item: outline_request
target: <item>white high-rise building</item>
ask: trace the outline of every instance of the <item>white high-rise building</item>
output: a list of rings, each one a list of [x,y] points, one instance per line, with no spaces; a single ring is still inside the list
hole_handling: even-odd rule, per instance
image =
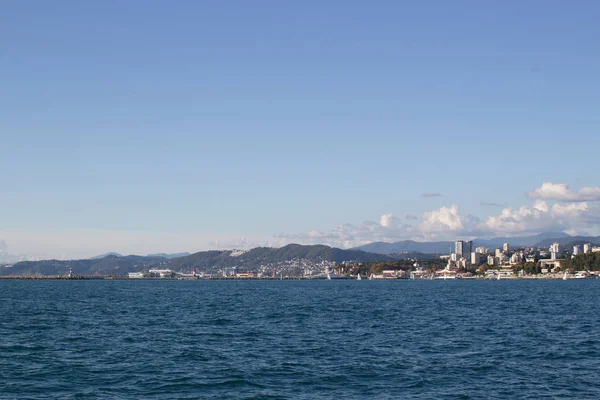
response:
[[[576,256],[577,255],[581,254],[581,247],[579,245],[575,245],[573,248],[573,252],[572,254]]]
[[[480,253],[476,252],[472,252],[471,255],[471,265],[476,266],[478,266],[480,262]]]
[[[508,243],[504,243],[503,246],[503,251],[504,253],[508,253],[509,251],[509,245]]]
[[[495,251],[495,255],[496,257],[500,257],[502,254],[502,250],[500,249],[496,249]]]
[[[476,252],[480,254],[486,254],[489,250],[483,247],[477,247],[475,251]]]
[[[583,252],[586,253],[586,254],[591,252],[592,248],[591,244],[589,243],[587,243],[583,245]]]
[[[496,260],[494,256],[490,255],[489,257],[488,255],[487,261],[488,265],[492,266],[496,264],[495,263]]]
[[[557,259],[560,252],[560,245],[558,242],[554,242],[550,248],[551,259],[554,260],[556,260]]]

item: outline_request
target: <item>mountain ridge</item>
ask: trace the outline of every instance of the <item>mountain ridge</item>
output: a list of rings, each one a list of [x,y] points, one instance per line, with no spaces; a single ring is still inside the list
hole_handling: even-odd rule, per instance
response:
[[[482,238],[473,239],[473,251],[475,247],[497,248],[501,248],[504,243],[508,243],[512,247],[547,247],[554,242],[564,245],[576,238],[583,241],[596,242],[600,241],[600,237],[588,236],[571,236],[563,232],[545,232],[539,234],[528,236],[506,237],[496,237],[488,239]],[[428,254],[448,254],[454,251],[454,241],[417,242],[413,240],[405,240],[396,242],[375,242],[352,248],[351,250],[360,250],[380,254],[389,254],[411,252],[416,252]]]
[[[306,245],[291,244],[280,248],[259,247],[243,252],[234,252],[230,250],[214,250],[199,252],[170,260],[159,256],[139,256],[135,255],[123,256],[113,254],[100,258],[60,261],[62,260],[51,260],[19,262],[10,267],[3,267],[0,271],[0,275],[21,275],[25,276],[34,275],[66,275],[71,267],[74,275],[124,275],[130,272],[138,272],[147,270],[151,268],[167,268],[177,271],[188,271],[194,268],[200,271],[212,271],[219,268],[225,268],[240,267],[247,270],[253,270],[262,265],[276,264],[300,259],[313,262],[326,261],[334,262],[351,261],[364,262],[393,260],[393,257],[356,250],[347,250],[321,245]]]

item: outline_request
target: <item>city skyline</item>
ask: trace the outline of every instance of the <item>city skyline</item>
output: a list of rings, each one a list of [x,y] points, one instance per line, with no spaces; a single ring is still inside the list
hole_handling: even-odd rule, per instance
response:
[[[4,111],[0,124],[2,184],[0,203],[0,252],[56,258],[87,257],[113,251],[122,253],[191,252],[210,249],[318,243],[347,248],[375,241],[428,240],[525,235],[548,231],[600,235],[600,179],[596,176],[600,123],[598,119],[600,54],[596,51],[600,27],[594,17],[600,10],[596,2],[581,2],[577,8],[558,2],[480,4],[476,2],[400,3],[386,0],[374,4],[343,2],[281,4],[267,0],[233,6],[219,2],[141,3],[59,1],[34,5],[8,1],[0,18],[3,88],[0,105]]]

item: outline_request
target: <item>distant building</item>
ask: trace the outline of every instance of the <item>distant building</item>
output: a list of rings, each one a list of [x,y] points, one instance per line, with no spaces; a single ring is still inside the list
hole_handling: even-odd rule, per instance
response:
[[[508,253],[509,251],[509,245],[508,243],[504,243],[503,246],[503,251],[504,253]]]
[[[472,252],[471,255],[471,265],[476,266],[478,266],[480,263],[480,253],[476,252]]]
[[[573,253],[571,253],[575,256],[581,254],[581,247],[579,245],[575,245],[573,248]]]
[[[560,245],[558,242],[554,242],[550,248],[550,250],[551,260],[557,260],[560,252]]]
[[[522,259],[522,257],[520,253],[515,253],[511,256],[510,261],[510,263],[513,264],[517,264],[521,263]]]
[[[468,258],[469,256],[472,252],[473,242],[471,241],[464,241],[463,252],[463,257]]]
[[[457,262],[459,260],[460,256],[456,253],[452,253],[450,256],[450,260],[453,262]]]
[[[464,256],[463,255],[464,245],[464,241],[460,240],[455,242],[455,254],[456,254],[460,257]],[[454,259],[453,261],[455,261]]]
[[[482,247],[477,247],[475,251],[476,253],[481,254],[485,254],[489,252],[490,251],[486,248]]]
[[[502,254],[502,250],[500,249],[496,249],[495,251],[495,255],[496,257],[500,257]]]
[[[488,265],[493,266],[495,265],[495,262],[496,260],[494,256],[490,255],[489,257],[488,255],[487,261]]]
[[[591,252],[591,249],[592,247],[590,243],[587,243],[583,245],[583,252],[586,254]]]
[[[153,277],[168,278],[173,277],[174,274],[172,270],[168,269],[150,269],[149,272],[150,276]]]

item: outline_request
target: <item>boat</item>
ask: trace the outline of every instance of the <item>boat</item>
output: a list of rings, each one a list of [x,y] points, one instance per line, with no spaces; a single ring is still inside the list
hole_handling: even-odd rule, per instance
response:
[[[575,279],[580,279],[591,278],[592,276],[586,271],[580,271],[575,274]]]
[[[362,280],[360,273],[358,273],[357,276],[357,280]]]
[[[562,279],[565,280],[569,279],[567,277],[567,271],[565,271],[565,272]]]
[[[327,280],[331,280],[332,279],[330,273],[327,273]]]

